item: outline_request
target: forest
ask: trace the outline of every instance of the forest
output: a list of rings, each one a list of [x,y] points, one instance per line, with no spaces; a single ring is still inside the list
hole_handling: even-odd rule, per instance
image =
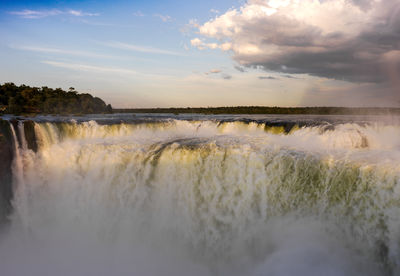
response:
[[[104,113],[111,113],[112,109],[111,105],[107,105],[102,99],[93,96],[87,93],[78,93],[73,87],[69,87],[69,91],[65,91],[60,88],[53,89],[46,86],[40,87],[32,87],[24,85],[18,86],[10,82],[0,85],[0,114],[13,114],[17,115],[26,114],[81,114]]]

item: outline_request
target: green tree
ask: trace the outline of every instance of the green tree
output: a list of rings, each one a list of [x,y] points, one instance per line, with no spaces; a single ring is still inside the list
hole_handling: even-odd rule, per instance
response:
[[[111,105],[107,106],[104,101],[99,98],[86,93],[84,94],[80,94],[72,87],[69,88],[68,92],[58,88],[54,89],[44,86],[40,88],[23,85],[17,86],[13,83],[5,83],[0,86],[0,107],[2,111],[6,107],[6,112],[15,114],[28,113],[68,114],[85,113],[108,113],[112,112]]]

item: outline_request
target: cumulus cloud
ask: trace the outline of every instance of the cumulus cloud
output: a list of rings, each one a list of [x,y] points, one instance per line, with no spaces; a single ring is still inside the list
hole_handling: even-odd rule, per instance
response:
[[[250,0],[239,9],[232,9],[198,27],[200,36],[191,40],[191,44],[201,50],[206,49],[220,49],[224,51],[232,51],[234,59],[241,65],[290,74],[307,74],[321,77],[358,82],[385,82],[388,77],[388,70],[396,72],[400,62],[400,2],[388,0]],[[388,64],[388,55],[392,61]],[[393,66],[393,60],[398,61]]]
[[[231,47],[231,43],[228,42],[224,43],[206,43],[202,41],[202,40],[198,38],[195,38],[191,40],[191,45],[198,48],[198,49],[203,50],[208,48],[211,49],[220,49],[224,51],[226,51],[230,49]]]
[[[182,27],[180,28],[180,32],[181,32],[186,35],[190,33],[193,29],[196,29],[200,27],[200,26],[197,20],[195,19],[190,19],[189,22]]]

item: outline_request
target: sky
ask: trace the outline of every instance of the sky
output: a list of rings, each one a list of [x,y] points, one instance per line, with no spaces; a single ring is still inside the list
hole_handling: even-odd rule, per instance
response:
[[[39,87],[44,86],[67,89],[73,86],[77,91],[90,93],[103,99],[114,107],[126,108],[155,107],[191,107],[255,105],[266,106],[400,106],[400,0],[246,0],[192,1],[176,0],[52,1],[48,0],[36,1],[0,0],[0,83],[9,82]]]

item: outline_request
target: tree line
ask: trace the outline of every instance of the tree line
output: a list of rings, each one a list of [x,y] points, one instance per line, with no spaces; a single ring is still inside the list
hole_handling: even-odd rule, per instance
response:
[[[400,114],[400,108],[390,108],[368,107],[283,107],[253,106],[233,106],[229,107],[209,107],[189,108],[191,107],[183,108],[148,108],[126,109],[113,109],[114,113],[168,113],[175,114],[186,113],[209,114],[309,114],[332,115],[383,115]]]
[[[357,115],[380,114],[400,114],[400,108],[386,108],[364,107],[353,108],[343,107],[293,107],[241,106],[216,107],[182,108],[149,108],[127,109],[113,109],[109,103],[108,105],[101,99],[93,96],[87,93],[79,93],[71,86],[67,92],[59,88],[53,89],[46,86],[40,87],[32,87],[24,85],[18,86],[10,82],[0,85],[0,114],[83,114],[106,113],[170,113],[174,114],[187,113],[210,114],[318,114],[335,115],[342,114]]]
[[[111,113],[112,109],[111,105],[107,104],[101,99],[93,96],[87,93],[78,93],[73,87],[69,88],[69,91],[65,91],[60,88],[53,89],[46,86],[40,87],[32,87],[25,85],[18,86],[10,82],[0,85],[0,113],[7,114],[80,114],[103,113]]]

